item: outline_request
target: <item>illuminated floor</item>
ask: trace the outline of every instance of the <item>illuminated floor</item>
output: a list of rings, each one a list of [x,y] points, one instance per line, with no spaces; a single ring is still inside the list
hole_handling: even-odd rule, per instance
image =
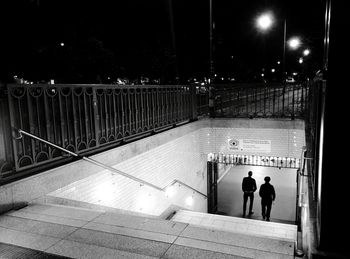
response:
[[[296,169],[288,169],[284,168],[280,169],[272,167],[248,166],[237,166],[231,168],[229,172],[228,172],[218,186],[218,210],[230,216],[242,217],[243,209],[243,193],[241,187],[243,177],[247,177],[248,171],[253,171],[253,177],[256,181],[258,190],[255,192],[253,205],[254,214],[248,218],[261,220],[261,199],[258,193],[260,185],[264,183],[264,176],[271,176],[271,183],[274,187],[276,192],[276,199],[272,206],[271,215],[271,221],[280,222],[289,222],[294,223],[295,219],[296,201]],[[247,205],[247,211],[249,206],[249,199]]]

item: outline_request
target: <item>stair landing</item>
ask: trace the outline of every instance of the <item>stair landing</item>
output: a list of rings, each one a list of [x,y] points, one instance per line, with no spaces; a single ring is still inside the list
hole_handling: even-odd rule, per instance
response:
[[[63,256],[70,258],[270,258],[294,258],[294,242],[290,240],[278,239],[212,229],[202,226],[194,226],[187,223],[130,215],[51,204],[31,204],[26,207],[0,215],[0,243],[41,251],[52,255]]]

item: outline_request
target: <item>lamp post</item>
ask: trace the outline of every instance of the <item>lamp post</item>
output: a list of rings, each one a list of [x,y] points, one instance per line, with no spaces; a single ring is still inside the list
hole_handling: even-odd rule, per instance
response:
[[[270,29],[272,26],[274,22],[274,18],[271,12],[266,12],[257,17],[256,22],[258,29],[264,32]],[[287,24],[286,19],[284,19],[283,28],[283,45],[282,66],[282,80],[284,84],[286,80],[286,57],[287,37]],[[288,42],[288,46],[292,49],[296,49],[299,47],[300,43],[300,39],[296,37],[292,37]]]
[[[209,55],[209,70],[210,84],[213,79],[214,72],[213,59],[213,22],[212,5],[212,0],[209,0],[209,18],[210,16],[209,23],[210,27],[209,28],[209,41],[210,39],[209,46]]]
[[[215,116],[214,106],[214,102],[215,96],[214,96],[212,83],[214,76],[213,54],[213,29],[212,0],[209,0],[209,48],[209,84],[208,88],[209,100],[208,106],[209,104],[209,114],[210,118]]]
[[[284,34],[283,39],[283,57],[282,64],[283,62],[282,69],[282,74],[283,72],[282,77],[283,83],[287,82],[286,81],[286,19],[284,19],[284,31],[283,36]]]

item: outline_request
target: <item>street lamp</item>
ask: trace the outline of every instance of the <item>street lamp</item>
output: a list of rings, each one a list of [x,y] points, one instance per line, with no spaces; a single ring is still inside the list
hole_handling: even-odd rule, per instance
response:
[[[309,49],[305,49],[303,52],[304,57],[305,56],[308,56],[310,54],[310,50]]]
[[[301,43],[300,39],[297,37],[292,37],[288,42],[288,46],[292,49],[294,50],[299,48],[299,47]]]
[[[256,23],[257,27],[262,31],[266,31],[267,30],[272,26],[273,22],[273,15],[272,17],[271,13],[264,13],[257,18]]]
[[[214,107],[214,103],[215,95],[214,97],[212,82],[214,78],[213,75],[214,75],[214,71],[213,52],[213,5],[212,0],[209,0],[209,49],[209,83],[208,87],[209,101],[208,105],[209,107],[209,114],[210,118],[215,116]]]
[[[267,31],[270,27],[271,28],[275,20],[272,13],[270,12],[266,12],[257,17],[256,21],[256,25],[259,30],[263,32]],[[284,19],[283,40],[283,48],[282,69],[282,78],[283,82],[285,82],[286,76],[286,52],[287,38],[286,40],[287,32],[287,28],[286,19]],[[299,38],[295,37],[292,37],[288,42],[288,46],[292,49],[296,49],[300,46],[301,42]]]

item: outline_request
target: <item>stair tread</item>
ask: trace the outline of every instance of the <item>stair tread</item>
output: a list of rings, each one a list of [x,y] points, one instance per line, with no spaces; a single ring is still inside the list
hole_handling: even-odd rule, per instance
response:
[[[180,210],[170,219],[173,221],[187,223],[191,225],[198,226],[220,230],[228,231],[237,233],[246,234],[257,236],[262,236],[271,238],[275,238],[285,240],[290,240],[297,241],[297,226],[295,225],[271,222],[234,217],[213,214],[209,214],[184,210]]]
[[[116,251],[129,256],[134,254],[155,257],[159,257],[167,252],[181,253],[181,247],[190,254],[195,253],[217,253],[224,255],[233,255],[237,258],[292,258],[294,247],[294,242],[272,239],[233,233],[220,230],[214,230],[203,227],[190,225],[186,223],[148,217],[114,213],[54,204],[29,204],[28,206],[16,211],[11,211],[0,217],[0,230],[7,235],[1,242],[16,244],[16,239],[11,236],[23,236],[16,245],[44,250],[50,247],[49,252],[60,255],[69,256],[69,253],[64,251],[64,247],[74,247],[79,250],[79,247],[86,247],[93,251],[92,247],[103,247],[95,251],[105,250],[109,253]],[[33,240],[46,240],[45,246],[36,247]],[[23,241],[27,237],[29,241]]]

